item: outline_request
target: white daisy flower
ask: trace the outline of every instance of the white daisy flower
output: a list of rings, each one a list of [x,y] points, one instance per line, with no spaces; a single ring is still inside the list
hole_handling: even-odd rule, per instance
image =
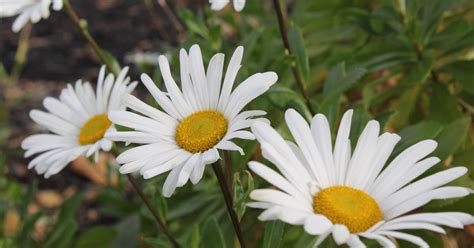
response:
[[[94,159],[97,161],[100,150],[109,151],[112,146],[112,141],[104,137],[105,132],[116,130],[108,117],[109,111],[125,109],[125,107],[121,102],[121,95],[132,92],[137,83],[132,81],[127,77],[128,67],[123,68],[116,79],[110,72],[106,77],[104,65],[99,74],[96,94],[89,82],[76,81],[74,88],[70,83],[61,93],[59,99],[48,97],[44,99],[43,104],[48,112],[37,110],[30,111],[30,116],[33,121],[53,133],[31,135],[22,142],[22,147],[25,151],[25,158],[39,153],[43,153],[31,161],[28,166],[29,170],[34,167],[38,174],[44,174],[45,178],[58,173],[70,162],[82,155],[89,156],[94,155]]]
[[[119,171],[124,174],[140,171],[144,178],[148,179],[171,170],[163,186],[163,194],[167,197],[171,196],[175,189],[182,186],[190,179],[193,184],[197,183],[202,177],[205,165],[216,162],[219,158],[219,150],[244,151],[230,140],[234,138],[247,139],[255,139],[251,132],[243,130],[249,127],[254,117],[267,114],[263,111],[257,110],[240,112],[248,103],[268,90],[278,80],[275,72],[256,73],[245,80],[232,91],[235,79],[240,68],[244,47],[237,47],[230,61],[222,84],[224,60],[224,54],[219,53],[213,56],[210,61],[206,73],[199,45],[195,45],[190,48],[189,56],[183,48],[180,52],[180,71],[182,90],[178,87],[171,74],[169,64],[165,56],[159,56],[159,64],[167,93],[162,92],[146,74],[142,74],[141,80],[164,112],[150,106],[131,95],[127,95],[123,99],[127,106],[141,115],[127,111],[112,111],[109,117],[114,123],[134,129],[136,131],[108,133],[106,137],[115,141],[144,144],[126,151],[117,157],[117,161],[123,165]]]
[[[258,218],[263,221],[278,219],[293,225],[303,225],[306,232],[312,235],[319,235],[316,246],[331,234],[337,244],[347,244],[351,247],[366,247],[359,237],[373,239],[385,247],[397,247],[389,237],[406,240],[422,247],[428,247],[427,243],[417,236],[401,232],[400,230],[421,229],[444,233],[440,225],[456,228],[460,228],[474,222],[473,217],[469,214],[457,212],[423,213],[413,213],[403,216],[433,200],[467,196],[471,191],[467,188],[451,186],[442,186],[463,175],[468,171],[465,167],[456,167],[422,178],[418,177],[441,160],[435,157],[424,158],[436,149],[437,143],[432,140],[422,141],[408,148],[395,158],[383,169],[400,137],[396,134],[384,133],[379,136],[379,123],[373,120],[368,123],[361,135],[352,156],[349,135],[353,110],[346,111],[341,121],[334,147],[332,145],[330,128],[326,117],[321,114],[316,115],[309,125],[301,115],[291,109],[285,113],[286,122],[296,143],[286,141],[272,128],[267,124],[258,122],[252,124],[251,129],[261,146],[263,156],[275,165],[281,174],[258,162],[250,162],[249,166],[254,172],[278,189],[256,189],[249,195],[256,202],[248,203],[250,207],[265,209]]]
[[[57,11],[61,10],[63,6],[62,0],[0,0],[0,17],[9,17],[19,15],[14,22],[12,26],[12,31],[17,32],[29,21],[36,23],[43,18],[44,19],[48,18],[50,14],[50,7],[52,4],[52,8]]]
[[[217,11],[218,11],[224,8],[230,1],[231,0],[209,0],[209,2],[211,5],[211,9]],[[240,12],[245,6],[246,0],[233,0],[233,4],[234,10]]]

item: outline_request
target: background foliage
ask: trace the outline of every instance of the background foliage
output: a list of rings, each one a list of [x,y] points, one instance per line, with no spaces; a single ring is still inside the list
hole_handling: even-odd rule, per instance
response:
[[[293,56],[285,55],[271,1],[249,1],[241,14],[229,9],[219,12],[210,11],[207,2],[188,4],[179,1],[173,6],[181,25],[174,26],[163,20],[164,11],[153,1],[137,1],[132,4],[145,15],[150,10],[148,21],[152,23],[163,21],[162,27],[147,29],[151,34],[136,37],[135,43],[149,41],[148,50],[169,55],[174,73],[178,75],[178,49],[199,43],[207,61],[215,52],[224,52],[228,59],[237,45],[245,46],[244,62],[237,81],[258,71],[276,71],[279,76],[278,82],[267,94],[253,102],[249,108],[264,109],[272,123],[285,137],[291,138],[283,121],[284,109],[295,108],[309,119],[311,114],[296,85],[290,66],[294,62],[309,92],[312,108],[327,115],[334,131],[343,112],[351,107],[355,110],[351,140],[354,144],[368,119],[377,119],[385,131],[398,132],[403,138],[394,151],[393,157],[407,147],[423,139],[434,139],[440,143],[434,154],[443,160],[427,174],[453,166],[468,166],[470,173],[453,184],[474,188],[474,132],[472,121],[474,106],[474,2],[458,0],[387,0],[281,1],[287,14],[289,39]],[[56,73],[55,84],[30,82],[32,67],[42,66],[26,64],[25,74],[20,77],[22,58],[7,36],[12,20],[1,21],[2,63],[0,67],[0,168],[3,172],[0,181],[0,247],[165,247],[170,246],[148,211],[134,194],[123,176],[119,176],[112,156],[103,156],[97,165],[83,158],[48,181],[25,169],[26,162],[18,145],[26,134],[37,131],[27,123],[27,110],[38,106],[41,99],[35,91],[56,95],[64,82],[79,78],[93,79],[93,73],[78,76],[76,71]],[[237,245],[221,194],[211,170],[207,169],[204,179],[198,185],[181,187],[169,200],[160,195],[163,176],[144,182],[145,191],[184,247],[233,247]],[[311,247],[314,237],[305,234],[301,227],[295,227],[276,221],[263,223],[256,220],[259,211],[245,208],[249,193],[253,188],[265,186],[264,182],[247,171],[247,160],[262,160],[256,142],[240,142],[247,155],[232,154],[234,198],[246,239],[251,247]],[[464,230],[448,230],[447,236],[417,231],[433,247],[473,247],[474,229],[471,225]],[[423,208],[427,211],[464,211],[474,215],[474,195],[459,200],[434,201]],[[156,65],[145,61],[132,61],[132,77],[144,72],[154,76],[157,83],[162,80]],[[104,49],[115,42],[100,36],[107,32],[91,25],[92,31]],[[125,66],[124,52],[113,46],[109,57]],[[47,25],[73,28],[72,23],[61,23],[57,21],[64,13],[54,13]],[[118,30],[115,39],[132,39]],[[137,94],[146,98],[146,92],[140,85]],[[91,15],[98,15],[100,9],[90,9]],[[117,1],[116,5],[133,5],[129,2]],[[96,61],[92,61],[96,73],[99,66]],[[400,242],[400,247],[411,247],[406,243]],[[26,42],[39,42],[31,37]],[[330,240],[324,247],[333,246]],[[36,53],[33,47],[28,54]],[[71,1],[74,6],[81,1]]]

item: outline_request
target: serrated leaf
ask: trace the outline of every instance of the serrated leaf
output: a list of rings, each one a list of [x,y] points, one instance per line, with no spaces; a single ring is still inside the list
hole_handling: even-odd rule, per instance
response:
[[[281,221],[277,220],[273,220],[266,223],[265,227],[265,231],[263,241],[262,248],[276,248],[280,247],[282,242],[285,225],[285,223]]]
[[[296,64],[298,70],[302,76],[305,83],[309,80],[309,60],[306,51],[302,34],[300,29],[293,23],[288,30],[288,38],[291,51],[294,56],[295,56]]]
[[[226,243],[224,237],[223,232],[216,218],[217,217],[212,216],[204,225],[202,231],[202,247],[211,248],[224,248],[226,247]]]

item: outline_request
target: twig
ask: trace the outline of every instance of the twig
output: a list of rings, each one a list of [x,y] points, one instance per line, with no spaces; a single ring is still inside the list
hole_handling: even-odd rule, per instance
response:
[[[241,248],[245,248],[246,247],[242,232],[241,230],[239,221],[236,213],[233,207],[233,200],[231,194],[231,189],[226,186],[226,181],[223,173],[218,162],[212,164],[213,169],[216,176],[218,180],[219,185],[223,194],[228,212],[231,218],[232,224],[233,224],[234,230],[240,243]]]
[[[166,0],[157,0],[158,3],[164,11],[175,28],[178,32],[180,34],[182,33],[184,29],[181,23],[177,17],[169,6]]]
[[[156,28],[163,39],[169,41],[167,42],[172,42],[172,40],[168,30],[163,26],[158,15],[155,12],[152,0],[144,0],[144,3],[150,17],[151,17],[151,21],[152,25]]]
[[[284,17],[280,4],[279,0],[273,0],[277,16],[279,27],[280,34],[284,45],[285,50],[285,54],[290,55],[291,57],[292,53],[289,41],[287,34]],[[311,105],[309,97],[306,91],[306,87],[297,68],[295,63],[291,63],[291,68],[294,76],[297,82],[297,84],[302,95],[305,100],[307,106],[312,115],[316,113]]]
[[[461,98],[457,98],[457,102],[463,107],[471,114],[474,114],[474,107],[462,99]]]
[[[171,242],[173,246],[173,247],[177,248],[180,247],[178,243],[169,230],[164,221],[159,215],[156,210],[146,197],[143,192],[141,188],[135,180],[133,176],[131,174],[127,174],[127,177],[136,192],[140,197],[152,214],[162,229],[165,234]]]
[[[79,17],[71,5],[69,1],[70,0],[63,0],[64,6],[67,13],[70,18],[77,27],[78,27],[82,34],[85,39],[90,45],[103,64],[105,64],[108,70],[116,75],[118,75],[119,72],[115,70],[113,65],[109,62],[102,50],[97,43],[88,30],[88,25],[86,20],[79,18]]]

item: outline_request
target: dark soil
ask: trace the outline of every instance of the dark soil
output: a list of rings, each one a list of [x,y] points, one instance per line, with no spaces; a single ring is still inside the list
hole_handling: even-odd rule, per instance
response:
[[[163,41],[173,44],[177,43],[175,28],[155,1],[149,1],[154,4],[153,9],[148,9],[143,1],[121,0],[72,0],[71,3],[80,17],[88,20],[90,32],[100,46],[112,53],[122,64],[126,54],[135,51],[158,51],[159,44]],[[86,43],[78,29],[73,24],[65,12],[52,10],[49,18],[33,25],[30,41],[30,50],[27,57],[27,63],[22,74],[22,79],[43,80],[74,81],[80,78],[90,79],[94,78],[101,64],[91,49]],[[15,17],[0,20],[0,53],[1,61],[9,72],[13,65],[19,34],[12,33],[11,25]],[[185,4],[184,1],[167,1],[171,3]],[[132,68],[132,76],[138,73]]]

